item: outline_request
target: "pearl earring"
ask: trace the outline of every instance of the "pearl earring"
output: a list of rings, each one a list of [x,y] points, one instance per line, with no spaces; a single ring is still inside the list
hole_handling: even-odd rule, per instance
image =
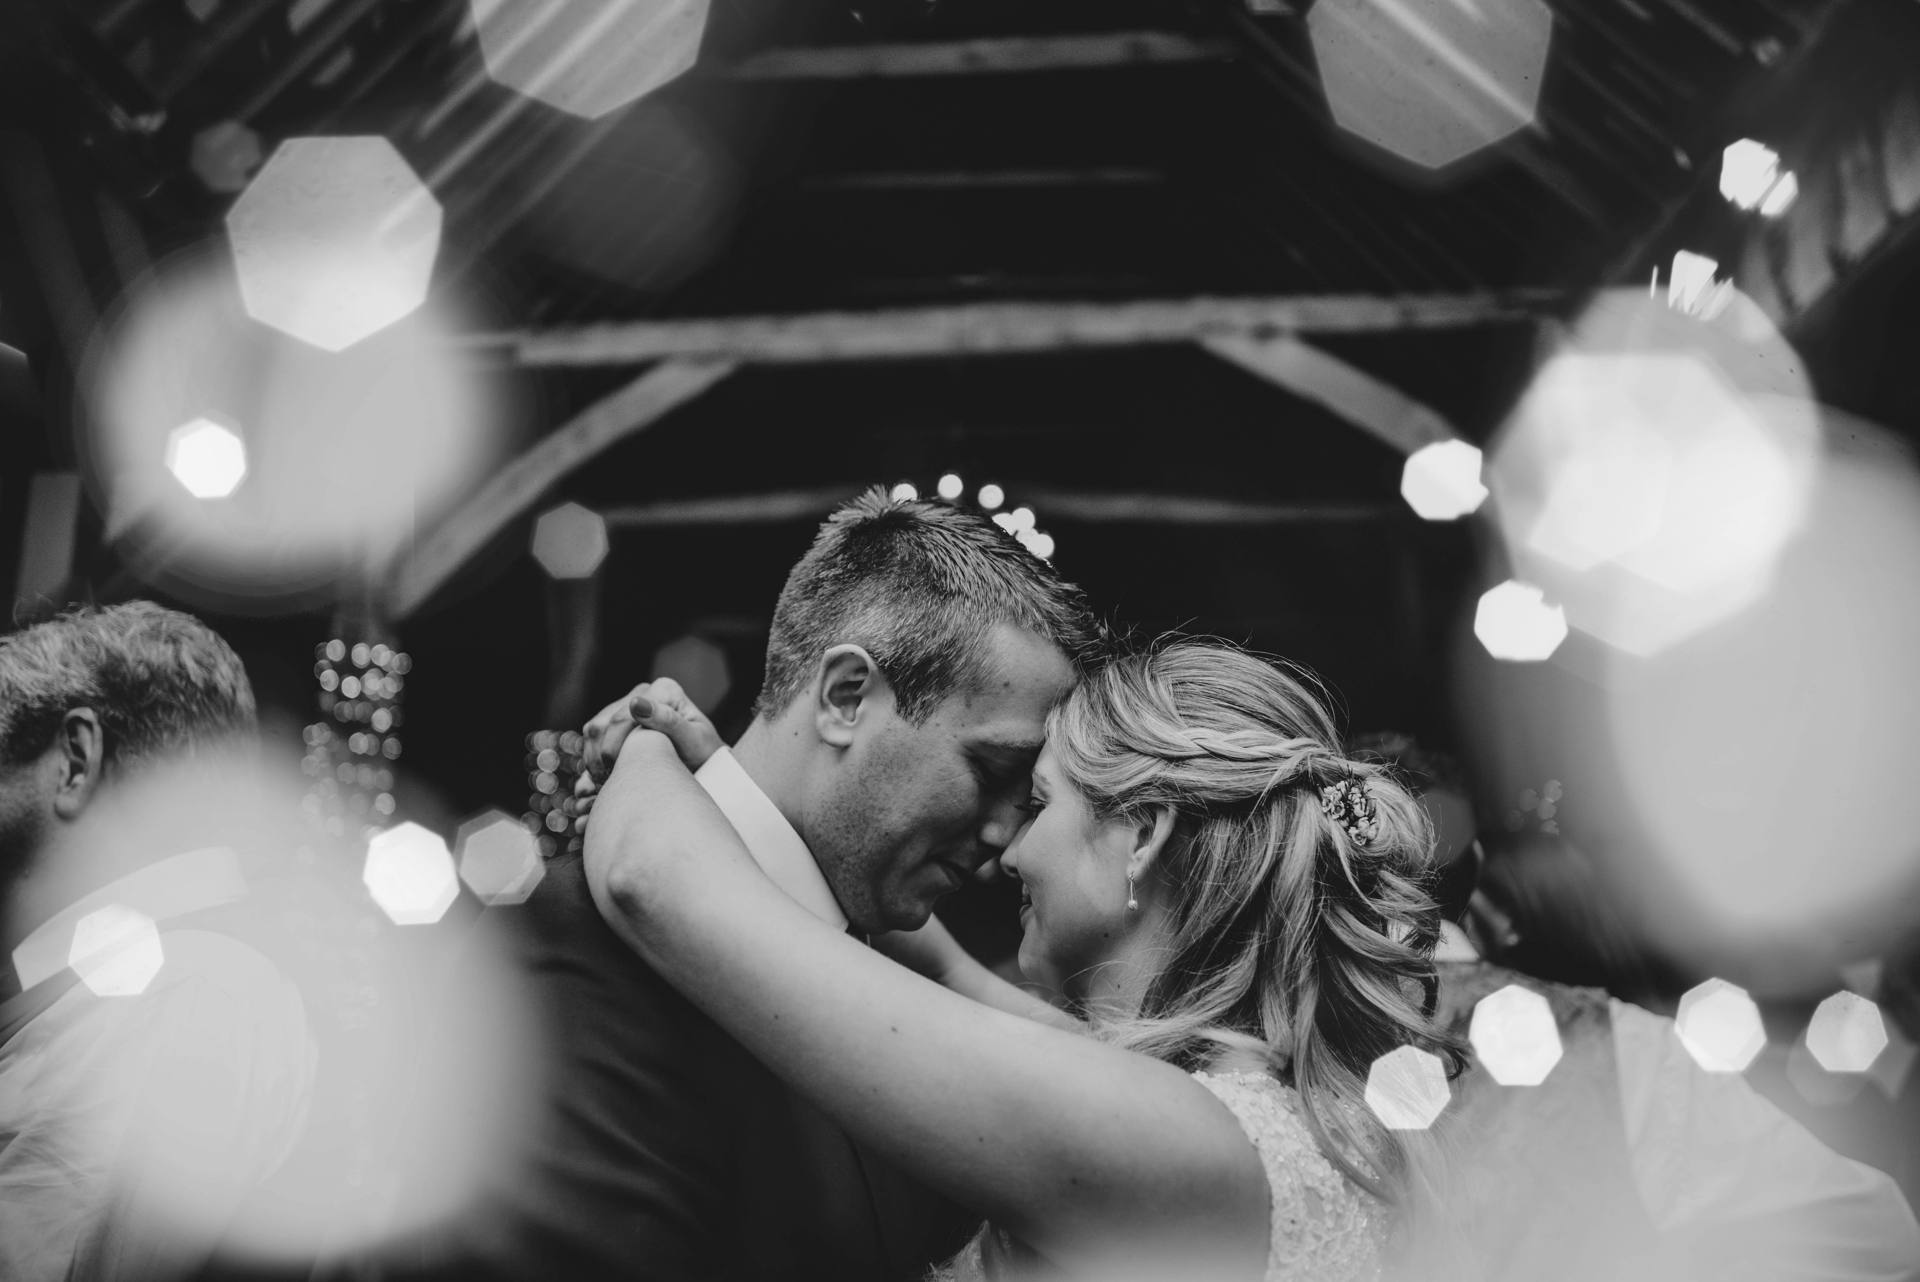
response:
[[[1135,888],[1135,875],[1131,870],[1128,874],[1128,898],[1126,907],[1130,912],[1139,910]]]

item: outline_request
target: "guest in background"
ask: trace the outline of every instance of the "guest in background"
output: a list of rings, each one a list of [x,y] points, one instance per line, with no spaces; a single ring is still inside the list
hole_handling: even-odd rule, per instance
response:
[[[300,991],[266,954],[210,922],[250,893],[242,855],[223,842],[219,811],[203,803],[234,788],[228,769],[255,734],[255,702],[242,664],[225,642],[199,621],[149,602],[77,609],[0,640],[0,997],[0,1277],[28,1279],[171,1278],[203,1266],[245,1202],[293,1152],[311,1101],[316,1053]]]
[[[1883,1173],[1832,1151],[1736,1075],[1702,1070],[1676,1035],[1672,1021],[1594,988],[1548,981],[1487,960],[1456,921],[1445,927],[1436,958],[1440,984],[1438,1019],[1464,1037],[1480,1001],[1514,984],[1545,999],[1563,1054],[1538,1085],[1501,1085],[1477,1052],[1441,1122],[1452,1166],[1446,1184],[1449,1223],[1464,1241],[1475,1279],[1590,1278],[1701,1279],[1902,1279],[1920,1269],[1920,1228],[1895,1183]],[[1523,940],[1550,920],[1567,933],[1595,926],[1598,938],[1555,938],[1532,950],[1510,947],[1506,956],[1548,956],[1594,966],[1594,973],[1624,973],[1624,929],[1609,922],[1590,871],[1558,833],[1535,832],[1510,879],[1525,890],[1509,899]],[[1410,762],[1401,773],[1415,787],[1464,789],[1462,776],[1442,757],[1404,739],[1388,760]],[[1451,908],[1458,914],[1476,897],[1456,884]]]

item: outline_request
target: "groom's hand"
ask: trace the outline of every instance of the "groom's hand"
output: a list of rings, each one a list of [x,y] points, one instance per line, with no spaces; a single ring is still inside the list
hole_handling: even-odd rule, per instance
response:
[[[574,787],[578,805],[577,827],[583,831],[595,799],[628,737],[637,726],[661,731],[670,741],[680,759],[690,770],[698,768],[724,744],[715,728],[677,682],[667,677],[640,684],[621,699],[607,705],[584,728],[583,770]]]

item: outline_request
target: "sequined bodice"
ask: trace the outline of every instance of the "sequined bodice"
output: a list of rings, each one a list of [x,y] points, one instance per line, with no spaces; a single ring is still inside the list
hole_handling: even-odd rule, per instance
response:
[[[1371,1195],[1347,1178],[1321,1152],[1300,1112],[1295,1091],[1267,1074],[1195,1072],[1194,1077],[1231,1110],[1260,1157],[1270,1190],[1270,1245],[1264,1282],[1378,1282],[1389,1226],[1385,1211]],[[996,1275],[982,1258],[988,1235],[975,1238],[961,1254],[930,1274],[926,1282],[976,1282]],[[1001,1272],[1023,1279],[1054,1273],[1030,1266]]]
[[[1382,1252],[1390,1229],[1384,1209],[1372,1196],[1341,1173],[1320,1150],[1300,1111],[1296,1092],[1267,1074],[1195,1073],[1195,1078],[1230,1109],[1255,1147],[1267,1176],[1270,1194],[1270,1247],[1265,1282],[1372,1282],[1380,1276]]]

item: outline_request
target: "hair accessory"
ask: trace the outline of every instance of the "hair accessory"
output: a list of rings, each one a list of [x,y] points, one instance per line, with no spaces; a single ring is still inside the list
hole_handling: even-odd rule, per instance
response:
[[[1329,817],[1344,827],[1350,839],[1357,844],[1364,845],[1372,841],[1379,833],[1379,820],[1370,794],[1361,780],[1352,775],[1321,788],[1322,803]]]
[[[1131,870],[1128,874],[1128,894],[1127,907],[1128,911],[1138,911],[1137,897],[1135,891],[1135,875]]]

